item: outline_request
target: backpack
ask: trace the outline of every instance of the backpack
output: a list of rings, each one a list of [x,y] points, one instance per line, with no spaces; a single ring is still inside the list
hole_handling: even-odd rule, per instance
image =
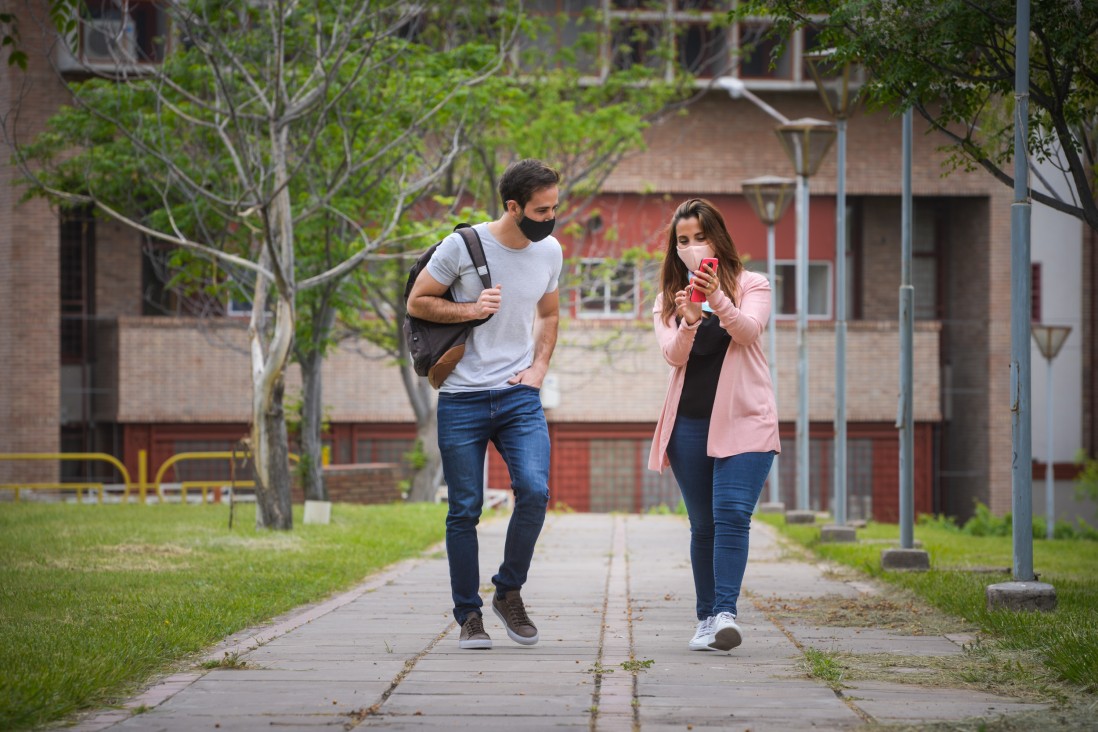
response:
[[[406,313],[403,325],[403,332],[415,373],[427,377],[431,386],[437,389],[451,373],[464,354],[466,339],[473,328],[486,322],[492,317],[455,323],[437,323],[416,318]],[[485,289],[491,288],[491,279],[479,235],[469,224],[461,223],[453,229],[461,235]],[[422,254],[409,270],[404,295],[405,304],[419,273],[426,267],[441,241]],[[454,302],[452,288],[442,296]]]

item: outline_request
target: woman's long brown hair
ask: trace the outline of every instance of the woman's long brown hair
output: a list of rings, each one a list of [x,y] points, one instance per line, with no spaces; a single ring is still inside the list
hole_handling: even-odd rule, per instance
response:
[[[674,294],[678,291],[686,288],[691,274],[677,254],[677,225],[681,220],[694,218],[698,220],[707,242],[713,249],[718,260],[717,274],[723,291],[728,293],[733,302],[738,304],[738,279],[744,267],[734,243],[728,231],[722,216],[713,204],[704,199],[694,198],[686,201],[677,208],[670,222],[667,247],[661,270],[660,280],[663,297],[662,315],[665,323],[669,323],[675,312]]]

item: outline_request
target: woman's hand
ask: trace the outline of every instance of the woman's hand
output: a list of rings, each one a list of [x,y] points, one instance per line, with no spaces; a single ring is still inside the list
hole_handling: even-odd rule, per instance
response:
[[[713,267],[709,264],[706,264],[695,271],[692,283],[693,287],[704,293],[707,299],[719,290],[720,283]]]
[[[692,325],[702,318],[702,312],[701,303],[690,302],[689,289],[684,289],[675,293],[676,312],[688,325]]]

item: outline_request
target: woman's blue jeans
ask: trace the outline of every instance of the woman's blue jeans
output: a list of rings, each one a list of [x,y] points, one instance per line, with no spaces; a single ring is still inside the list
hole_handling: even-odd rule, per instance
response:
[[[677,417],[668,448],[669,461],[686,505],[691,529],[690,553],[697,599],[696,611],[699,621],[724,611],[737,614],[737,605],[748,556],[751,517],[775,456],[770,452],[745,453],[725,458],[714,458],[707,455],[709,419]]]
[[[439,394],[437,414],[437,429],[448,495],[449,510],[446,523],[446,540],[455,618],[461,624],[469,612],[480,612],[481,606],[477,527],[482,510],[484,491],[484,464],[488,442],[493,443],[507,465],[516,503],[506,533],[503,561],[492,581],[499,593],[520,589],[525,584],[536,541],[543,526],[549,495],[550,440],[539,390],[522,384],[508,389]]]

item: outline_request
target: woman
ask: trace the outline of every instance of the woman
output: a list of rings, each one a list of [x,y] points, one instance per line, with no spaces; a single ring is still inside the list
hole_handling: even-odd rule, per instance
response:
[[[653,439],[648,468],[661,472],[669,464],[685,501],[691,528],[691,560],[697,599],[697,628],[688,646],[692,650],[730,650],[742,643],[742,631],[736,623],[737,604],[747,559],[751,517],[776,453],[780,452],[776,403],[761,339],[771,311],[771,286],[764,276],[745,270],[720,212],[707,200],[693,198],[680,205],[673,215],[654,311],[655,330],[663,356],[672,368],[668,389]],[[704,303],[691,302],[691,290],[704,294]],[[711,256],[718,260],[716,269],[700,263]]]

